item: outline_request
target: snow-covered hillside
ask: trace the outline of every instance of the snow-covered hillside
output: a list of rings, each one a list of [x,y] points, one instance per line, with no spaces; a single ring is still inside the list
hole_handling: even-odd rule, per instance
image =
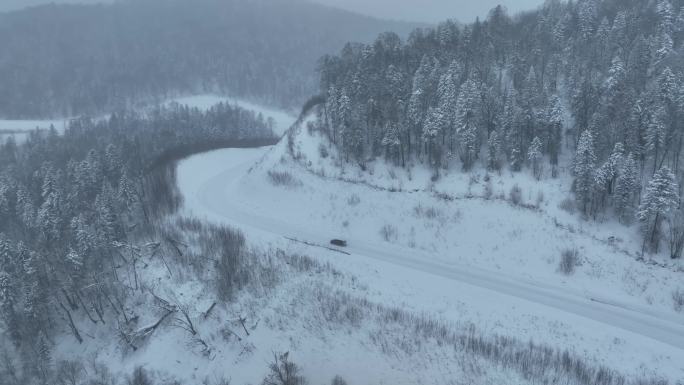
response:
[[[563,181],[547,178],[537,181],[527,174],[443,173],[438,181],[418,164],[404,171],[380,161],[366,164],[365,169],[342,162],[340,156],[318,133],[299,127],[273,147],[219,150],[190,157],[177,165],[177,182],[185,203],[179,212],[161,221],[157,236],[137,240],[138,270],[127,274],[133,291],[124,311],[133,321],[109,318],[102,325],[80,313],[74,318],[85,341],[78,343],[65,325],[53,342],[55,364],[83,362],[89,375],[124,378],[142,364],[156,382],[257,384],[262,381],[275,354],[288,353],[310,383],[327,383],[338,374],[352,384],[468,384],[489,384],[584,383],[588,381],[605,384],[635,383],[639,379],[676,381],[684,378],[684,317],[674,309],[673,292],[681,283],[681,266],[660,257],[647,261],[637,259],[639,245],[630,240],[635,229],[608,222],[586,222],[558,207],[567,197]],[[226,224],[243,232],[247,241],[242,263],[248,267],[243,287],[227,301],[217,297],[215,264],[221,250],[205,249],[216,241],[204,241]],[[224,98],[198,95],[177,102],[204,109]],[[272,117],[280,131],[292,125],[295,117],[260,108],[265,117]],[[562,273],[561,256],[569,250],[579,259]],[[346,239],[348,247],[338,248],[328,245],[332,238]],[[520,197],[510,198],[513,185],[520,186]]]
[[[340,168],[339,155],[314,133],[301,129],[293,136],[291,156],[287,138],[275,147],[259,150],[222,150],[191,158],[179,165],[179,179],[188,212],[211,221],[239,226],[253,243],[309,254],[354,278],[364,298],[419,314],[427,314],[460,325],[471,323],[484,335],[504,335],[570,349],[581,356],[616,369],[633,378],[640,376],[661,376],[670,380],[684,378],[681,362],[684,357],[684,316],[673,308],[673,292],[682,281],[681,266],[662,259],[649,261],[637,260],[638,243],[631,242],[633,229],[611,223],[595,224],[585,222],[558,207],[567,196],[562,181],[546,179],[539,183],[526,174],[510,175],[461,174],[443,175],[439,181],[431,182],[429,172],[416,167],[406,173],[380,162],[363,171],[351,165]],[[572,275],[559,272],[560,258],[565,250],[577,250],[578,260]],[[349,241],[349,255],[301,243],[325,245],[334,237]],[[521,189],[520,203],[511,203],[510,189],[517,184]],[[289,350],[308,352],[309,343],[290,342]],[[322,356],[330,367],[339,364],[335,351]],[[397,359],[395,369],[400,373],[411,372]]]

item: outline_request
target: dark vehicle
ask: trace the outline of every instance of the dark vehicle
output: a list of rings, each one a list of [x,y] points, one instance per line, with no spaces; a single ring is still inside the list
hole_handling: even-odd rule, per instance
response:
[[[347,245],[347,241],[344,240],[334,239],[330,241],[330,244],[335,245],[333,246],[346,247]]]

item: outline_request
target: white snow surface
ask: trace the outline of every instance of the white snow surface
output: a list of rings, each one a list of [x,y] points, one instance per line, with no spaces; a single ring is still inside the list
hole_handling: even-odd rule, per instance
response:
[[[207,220],[234,225],[245,231],[250,241],[297,250],[313,255],[352,275],[368,288],[366,295],[373,301],[443,318],[452,322],[471,322],[487,334],[508,335],[571,350],[591,361],[612,367],[631,376],[660,376],[672,380],[684,379],[684,316],[673,310],[671,292],[683,284],[681,266],[654,255],[654,264],[636,260],[639,243],[634,229],[607,221],[600,223],[586,222],[557,208],[560,201],[568,197],[568,180],[546,178],[538,182],[525,173],[490,175],[494,197],[505,195],[513,184],[521,185],[524,200],[532,205],[543,194],[537,209],[516,207],[500,199],[482,199],[485,172],[467,174],[457,171],[443,174],[437,183],[430,182],[430,172],[417,165],[407,172],[381,162],[370,164],[370,171],[337,164],[335,150],[328,148],[329,157],[321,157],[319,149],[326,139],[301,129],[294,141],[299,158],[296,162],[287,152],[286,140],[271,148],[242,150],[226,149],[191,157],[179,165],[179,186],[184,195],[186,212]],[[578,248],[582,261],[575,274],[567,277],[556,271],[562,249]],[[284,236],[326,245],[331,238],[347,239],[349,256],[288,241]],[[288,186],[275,186],[268,178],[268,171],[288,172],[295,182]],[[381,228],[387,224],[395,230],[386,238],[381,235]],[[330,365],[340,364],[332,351],[325,356]],[[436,191],[456,198],[450,201],[436,197]],[[306,342],[293,345],[306,352]]]
[[[528,384],[519,374],[477,357],[468,357],[432,339],[422,340],[395,325],[386,325],[368,309],[357,324],[329,322],[325,298],[335,298],[338,292],[432,318],[465,330],[471,325],[484,336],[502,335],[570,351],[592,363],[615,369],[631,378],[658,377],[675,382],[684,378],[684,316],[672,309],[671,291],[683,286],[681,266],[661,256],[652,256],[652,263],[635,260],[639,246],[634,229],[605,220],[601,223],[587,222],[558,208],[559,202],[568,196],[567,181],[546,177],[540,182],[525,173],[490,175],[493,197],[484,200],[484,172],[443,172],[438,182],[431,182],[431,172],[417,163],[407,171],[382,162],[369,162],[366,172],[354,165],[342,164],[337,153],[320,135],[300,129],[293,138],[296,160],[288,153],[287,138],[271,148],[218,150],[190,157],[178,164],[178,184],[185,201],[179,216],[193,216],[217,224],[231,225],[243,231],[253,248],[309,255],[326,267],[300,274],[280,261],[274,262],[286,277],[272,290],[245,289],[234,302],[218,306],[207,320],[200,315],[215,300],[209,282],[170,273],[158,258],[149,259],[140,274],[144,285],[165,298],[175,298],[191,310],[200,335],[213,349],[207,357],[190,340],[188,333],[171,324],[158,330],[138,351],[128,352],[112,339],[117,325],[95,326],[86,319],[78,320],[87,342],[79,346],[67,330],[56,344],[62,357],[103,361],[120,377],[142,363],[161,380],[173,377],[190,384],[223,377],[235,384],[260,384],[274,352],[288,352],[312,384],[327,383],[339,373],[351,384]],[[582,262],[573,275],[565,276],[556,271],[561,250],[578,248]],[[143,297],[136,303],[141,325],[151,324],[160,316],[153,303]],[[515,183],[521,186],[527,208],[515,206],[497,197],[506,194]],[[302,244],[294,239],[327,246],[332,237],[348,240],[347,255],[330,249]],[[205,96],[176,100],[200,108],[218,103],[217,97]],[[275,185],[268,172],[288,173],[292,180],[286,185]],[[227,327],[241,336],[243,340],[226,339],[222,332]],[[278,127],[287,127],[296,119],[282,113]],[[246,316],[249,336],[233,320]],[[539,191],[545,198],[537,205]],[[446,193],[452,200],[438,197]]]

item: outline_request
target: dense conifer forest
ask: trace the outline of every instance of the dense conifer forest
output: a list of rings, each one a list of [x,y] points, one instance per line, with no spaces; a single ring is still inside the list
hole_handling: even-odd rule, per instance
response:
[[[682,215],[678,208],[682,177],[680,157],[683,146],[684,100],[682,46],[684,35],[684,3],[677,1],[613,1],[584,0],[573,2],[547,1],[541,9],[515,16],[508,15],[504,7],[493,8],[486,19],[461,27],[450,21],[431,29],[416,29],[404,43],[395,33],[381,34],[373,44],[349,44],[336,56],[325,56],[320,67],[321,89],[327,99],[320,125],[332,142],[344,152],[348,160],[362,163],[379,156],[405,168],[417,161],[431,166],[437,178],[441,169],[485,167],[492,172],[528,168],[539,178],[571,174],[578,207],[588,218],[607,211],[626,224],[638,219],[643,228],[644,247],[657,252],[666,231],[673,258],[682,253]]]
[[[15,372],[4,372],[5,379],[26,383],[33,378],[40,378],[46,383],[54,379],[50,352],[56,335],[67,329],[80,344],[85,338],[74,320],[85,314],[94,324],[116,320],[127,326],[132,316],[130,300],[132,280],[137,279],[135,258],[160,246],[158,242],[139,244],[145,240],[165,239],[159,236],[160,220],[177,209],[180,198],[176,192],[173,161],[183,156],[215,148],[231,146],[251,146],[273,143],[272,124],[260,115],[231,105],[219,104],[205,112],[176,104],[169,107],[157,108],[145,113],[122,111],[100,120],[81,118],[71,121],[65,133],[35,131],[26,143],[18,144],[10,139],[0,147],[0,305],[3,323],[23,366]],[[5,363],[13,361],[5,350],[3,357]]]

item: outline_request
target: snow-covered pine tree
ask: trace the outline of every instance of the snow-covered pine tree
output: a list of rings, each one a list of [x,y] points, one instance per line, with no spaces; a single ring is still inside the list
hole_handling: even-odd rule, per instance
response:
[[[634,216],[635,203],[638,196],[640,187],[639,174],[637,163],[633,154],[628,154],[624,160],[618,172],[618,176],[616,180],[614,197],[613,198],[615,211],[618,218],[621,223],[629,223],[633,220]]]
[[[390,123],[388,123],[385,132],[384,136],[382,140],[382,144],[385,148],[386,156],[395,161],[400,161],[399,156],[404,154],[401,151],[401,143],[399,135],[400,135],[399,130],[397,126]],[[403,166],[403,158],[402,161],[402,168]]]
[[[500,157],[502,152],[502,146],[499,131],[495,129],[491,134],[488,140],[487,155],[487,166],[488,170],[493,171],[497,171],[501,169],[501,161]]]
[[[574,191],[579,205],[585,215],[590,215],[592,207],[592,196],[594,181],[595,166],[597,159],[595,153],[593,136],[590,130],[585,130],[581,134],[576,151],[574,163],[574,174],[575,178],[574,185]]]
[[[583,0],[579,2],[579,29],[582,40],[586,41],[592,38],[595,30],[597,26],[597,16],[598,8],[596,0]]]
[[[662,154],[667,143],[667,129],[666,125],[667,113],[664,108],[665,107],[659,106],[652,114],[645,132],[645,139],[644,137],[646,151],[653,155],[653,173],[655,173],[659,165]]]
[[[657,253],[661,238],[661,224],[668,214],[679,205],[679,197],[678,186],[674,175],[668,167],[663,166],[655,173],[646,188],[643,199],[640,205],[636,216],[641,224],[642,233],[644,238],[644,249],[648,244],[653,252]]]
[[[557,166],[562,144],[562,131],[564,119],[563,118],[563,110],[560,99],[558,95],[554,95],[548,105],[546,120],[547,119],[549,138],[547,145],[547,151],[550,157],[551,166]]]
[[[445,125],[445,119],[440,107],[430,108],[427,115],[427,118],[423,127],[422,139],[425,144],[429,163],[434,168],[439,167],[441,162],[441,146],[440,141]]]
[[[611,202],[608,198],[613,195],[616,179],[624,161],[624,146],[620,143],[616,143],[611,154],[601,167],[596,170],[595,177],[595,198],[598,208],[602,209]]]
[[[477,82],[471,77],[462,85],[457,104],[457,117],[456,130],[458,135],[460,148],[459,151],[464,169],[469,170],[473,165],[478,156],[480,148],[479,139],[478,114],[479,98],[479,88]]]
[[[533,174],[537,180],[540,180],[542,175],[543,170],[542,165],[542,157],[543,159],[542,150],[542,143],[539,137],[534,137],[530,146],[528,150],[527,157],[528,161],[529,161],[533,171]]]

